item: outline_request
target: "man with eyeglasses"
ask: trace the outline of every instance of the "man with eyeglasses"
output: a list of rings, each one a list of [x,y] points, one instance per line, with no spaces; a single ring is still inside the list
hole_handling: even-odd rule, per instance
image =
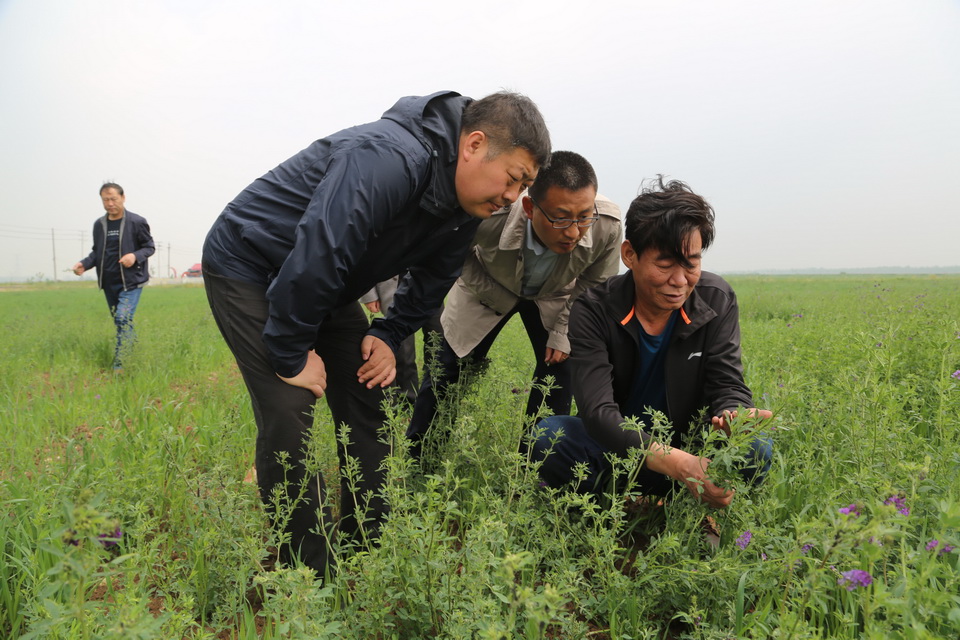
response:
[[[543,402],[555,414],[568,414],[571,404],[567,320],[571,304],[580,292],[618,273],[618,251],[622,237],[619,208],[611,200],[597,194],[597,177],[589,161],[571,151],[556,151],[526,193],[510,207],[503,208],[480,225],[461,275],[448,294],[441,320],[444,334],[433,372],[428,371],[421,386],[407,434],[412,441],[412,455],[421,457],[423,441],[438,411],[438,397],[443,397],[449,385],[457,381],[461,371],[483,365],[493,342],[512,316],[519,314],[536,355],[533,382],[526,409],[527,416],[536,416]],[[548,375],[554,377],[554,387],[546,397],[540,388]]]

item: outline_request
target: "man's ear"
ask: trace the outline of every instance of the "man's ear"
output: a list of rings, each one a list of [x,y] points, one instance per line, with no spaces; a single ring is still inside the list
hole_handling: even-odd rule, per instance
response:
[[[527,218],[531,220],[533,219],[534,207],[533,200],[528,195],[522,196],[521,202],[522,206]]]
[[[477,130],[461,136],[460,147],[460,154],[462,159],[468,162],[476,157],[482,158],[486,156],[486,150],[488,142],[486,134],[483,131]]]
[[[631,269],[636,261],[637,255],[632,246],[629,240],[624,240],[621,246],[620,250],[622,263],[629,269]]]

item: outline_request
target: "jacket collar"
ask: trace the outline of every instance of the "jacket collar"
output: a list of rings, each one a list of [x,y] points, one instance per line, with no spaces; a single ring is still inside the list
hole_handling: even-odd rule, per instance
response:
[[[466,219],[470,217],[460,207],[456,192],[455,179],[463,109],[473,100],[451,91],[442,91],[427,96],[401,98],[393,107],[383,114],[383,118],[396,122],[409,131],[424,147],[430,155],[429,180],[420,198],[420,207],[434,215],[444,218],[450,217]]]
[[[120,222],[122,228],[125,224],[125,223],[129,216],[130,212],[126,209],[124,209],[124,214],[118,219]],[[105,213],[101,219],[103,224],[105,228],[110,220],[108,214]]]
[[[498,216],[505,216],[505,221],[499,239],[498,249],[505,251],[515,251],[523,249],[527,228],[527,219],[522,206],[522,198],[526,195],[525,191],[510,207],[506,207],[494,213],[491,217]]]

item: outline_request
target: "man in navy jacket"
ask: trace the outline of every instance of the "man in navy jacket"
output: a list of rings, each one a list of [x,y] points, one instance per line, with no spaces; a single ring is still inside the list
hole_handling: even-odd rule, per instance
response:
[[[155,253],[155,245],[147,221],[142,217],[125,209],[125,197],[123,187],[109,181],[101,186],[100,195],[106,213],[93,224],[93,248],[88,256],[73,266],[73,272],[78,276],[93,267],[97,269],[98,285],[103,291],[116,326],[116,341],[113,367],[116,372],[122,370],[124,356],[128,353],[135,338],[133,317],[140,298],[141,288],[149,279],[147,259]]]
[[[748,408],[748,415],[766,419],[773,414],[752,408],[752,395],[743,378],[737,301],[732,289],[721,277],[701,270],[702,253],[714,238],[714,213],[709,204],[679,180],[663,184],[662,178],[656,186],[646,189],[631,204],[626,217],[621,259],[629,271],[583,293],[572,305],[569,330],[573,389],[579,416],[553,416],[540,422],[541,431],[533,446],[533,457],[542,460],[541,477],[551,486],[560,487],[575,481],[574,465],[585,462],[588,473],[579,490],[600,493],[609,489],[612,467],[608,454],[626,457],[630,449],[642,449],[645,458],[636,480],[640,492],[650,495],[665,495],[677,481],[685,484],[692,494],[712,508],[729,506],[734,493],[713,483],[707,473],[710,460],[683,450],[690,425],[703,422],[729,432],[729,422],[739,408]],[[750,480],[760,480],[767,471],[772,453],[769,439],[753,438],[748,464],[742,473]],[[628,416],[648,427],[650,408],[667,415],[673,432],[659,441],[645,429],[625,428]]]
[[[458,274],[479,221],[515,200],[550,156],[549,134],[537,107],[526,97],[504,91],[475,102],[451,91],[402,99],[378,121],[341,131],[315,142],[251,184],[228,205],[209,231],[204,248],[203,267],[208,297],[215,318],[238,363],[252,400],[258,431],[256,461],[259,489],[268,510],[290,536],[280,551],[287,562],[296,556],[322,574],[329,561],[330,514],[323,510],[322,479],[305,471],[304,452],[315,399],[326,395],[335,425],[349,427],[349,445],[337,447],[342,469],[350,458],[358,463],[359,479],[342,479],[339,531],[356,540],[373,536],[385,509],[380,490],[383,477],[381,464],[389,449],[377,435],[384,421],[382,389],[395,378],[395,351],[438,307]],[[389,317],[376,319],[370,328],[357,299],[375,284],[404,271]],[[274,487],[286,487],[279,500],[293,504],[288,513],[276,513]]]

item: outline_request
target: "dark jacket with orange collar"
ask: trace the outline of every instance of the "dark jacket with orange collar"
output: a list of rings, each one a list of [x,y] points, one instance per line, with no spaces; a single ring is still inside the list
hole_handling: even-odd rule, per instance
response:
[[[623,428],[624,418],[620,408],[626,405],[639,364],[638,321],[633,312],[635,291],[632,275],[628,271],[582,293],[572,307],[569,331],[573,377],[572,386],[579,414],[592,438],[612,452],[624,457],[630,447],[642,447],[650,438],[648,433]],[[727,282],[715,274],[703,272],[691,295],[685,302],[674,326],[665,361],[667,416],[674,427],[674,447],[691,423],[742,407],[752,407],[752,393],[744,382],[741,360],[739,317],[736,296]]]

